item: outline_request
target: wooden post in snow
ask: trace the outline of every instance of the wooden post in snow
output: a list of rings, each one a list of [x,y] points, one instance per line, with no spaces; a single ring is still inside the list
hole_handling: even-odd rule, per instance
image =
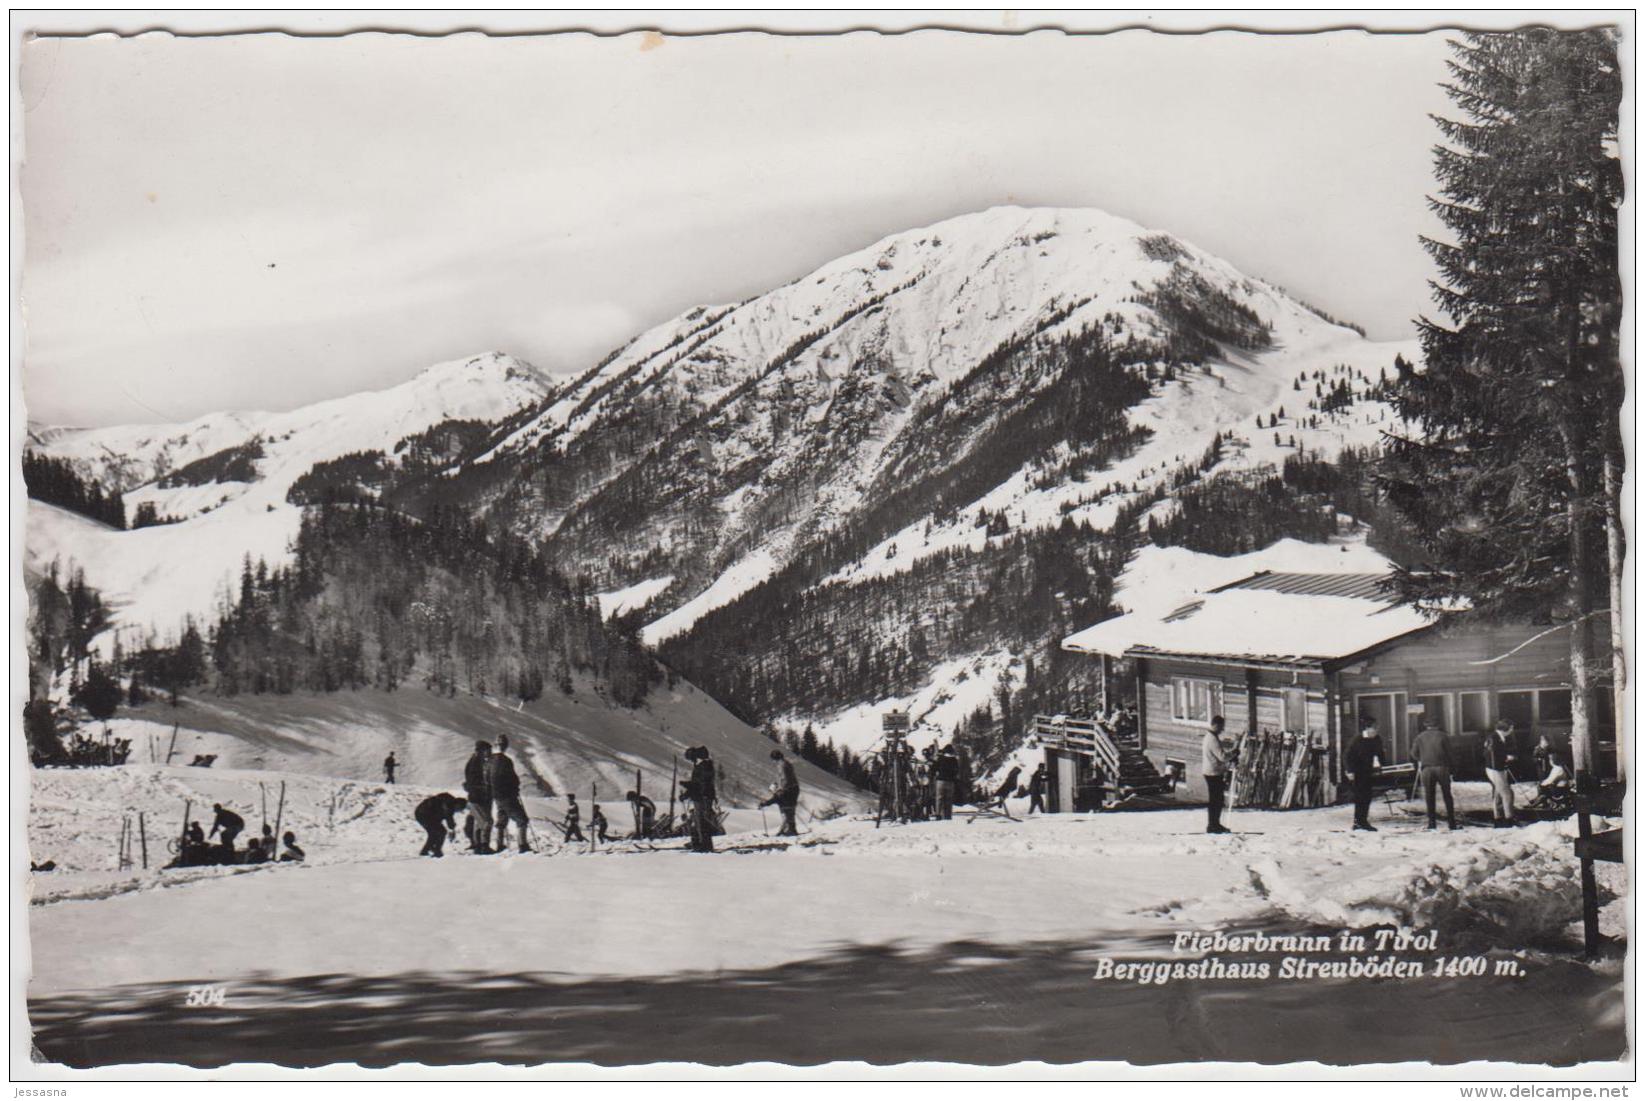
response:
[[[672,773],[669,794],[669,827],[671,831],[674,829],[675,799],[677,788],[677,776],[678,758],[674,756],[671,760]]]
[[[271,861],[276,859],[279,849],[281,824],[283,817],[283,807],[285,800],[286,781],[282,781],[278,804],[274,835],[274,854],[270,856]]]
[[[594,824],[593,816],[597,810],[598,788],[597,781],[591,785],[590,809],[589,852],[597,850],[598,838],[598,831]]]
[[[148,862],[146,840],[146,827],[144,813],[140,811],[138,816],[139,834],[141,849],[142,865],[145,870],[148,868]]]
[[[165,764],[170,765],[175,748],[178,731],[180,726],[180,722],[174,724],[174,728],[172,733]]]

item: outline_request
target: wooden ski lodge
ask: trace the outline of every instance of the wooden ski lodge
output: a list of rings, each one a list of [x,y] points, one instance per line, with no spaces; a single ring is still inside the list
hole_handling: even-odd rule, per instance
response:
[[[1205,798],[1200,745],[1213,715],[1224,715],[1229,739],[1248,731],[1306,736],[1324,757],[1326,799],[1334,798],[1342,749],[1367,717],[1377,720],[1392,766],[1410,768],[1410,749],[1425,717],[1450,734],[1465,776],[1476,763],[1481,736],[1500,718],[1510,718],[1527,753],[1541,732],[1566,741],[1572,728],[1567,636],[1543,627],[1452,627],[1387,598],[1380,574],[1261,572],[1185,600],[1165,614],[1134,613],[1110,619],[1064,639],[1064,649],[1089,654],[1105,664],[1105,683],[1134,681],[1138,728],[1121,743],[1074,719],[1040,719],[1036,729],[1052,774],[1052,809],[1083,809],[1078,789],[1088,781],[1126,784],[1120,770],[1127,768],[1141,791],[1150,785],[1140,758],[1189,798]]]

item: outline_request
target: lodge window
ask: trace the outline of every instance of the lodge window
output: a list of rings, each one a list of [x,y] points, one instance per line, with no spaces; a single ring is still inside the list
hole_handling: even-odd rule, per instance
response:
[[[1543,726],[1569,725],[1572,720],[1571,689],[1557,688],[1498,691],[1498,715],[1513,722],[1518,730],[1528,732]]]
[[[1220,681],[1183,677],[1173,677],[1171,683],[1172,717],[1177,721],[1208,726],[1213,716],[1222,714],[1223,696],[1223,686]]]
[[[1570,724],[1572,720],[1572,710],[1571,693],[1569,689],[1543,689],[1538,692],[1538,724]]]
[[[1490,697],[1487,691],[1468,691],[1459,693],[1460,721],[1460,729],[1469,732],[1483,732],[1489,729],[1491,725],[1489,710]]]
[[[1438,729],[1447,733],[1454,733],[1450,713],[1450,697],[1444,694],[1419,695],[1415,700],[1422,710],[1419,719],[1419,726],[1431,723]]]
[[[1523,691],[1499,691],[1497,698],[1497,710],[1499,719],[1509,720],[1519,731],[1530,731],[1535,727],[1534,690]]]

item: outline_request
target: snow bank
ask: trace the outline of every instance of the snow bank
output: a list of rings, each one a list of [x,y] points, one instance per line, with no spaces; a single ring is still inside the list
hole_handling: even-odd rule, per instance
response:
[[[1578,865],[1573,856],[1574,822],[1546,822],[1511,831],[1446,833],[1421,855],[1401,853],[1398,858],[1363,868],[1349,878],[1322,877],[1318,859],[1268,858],[1252,863],[1253,880],[1270,901],[1290,916],[1311,923],[1340,927],[1387,925],[1441,931],[1446,943],[1455,944],[1466,938],[1493,944],[1522,943],[1552,936],[1581,916],[1581,891]]]

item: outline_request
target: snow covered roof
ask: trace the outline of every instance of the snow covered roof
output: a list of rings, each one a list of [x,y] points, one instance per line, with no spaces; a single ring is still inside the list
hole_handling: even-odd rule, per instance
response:
[[[1134,613],[1110,619],[1066,638],[1062,647],[1070,651],[1118,655],[1133,651],[1236,658],[1292,663],[1321,664],[1350,656],[1432,625],[1433,621],[1415,608],[1394,604],[1382,588],[1384,575],[1361,573],[1274,573],[1262,572],[1191,598],[1163,613]]]

